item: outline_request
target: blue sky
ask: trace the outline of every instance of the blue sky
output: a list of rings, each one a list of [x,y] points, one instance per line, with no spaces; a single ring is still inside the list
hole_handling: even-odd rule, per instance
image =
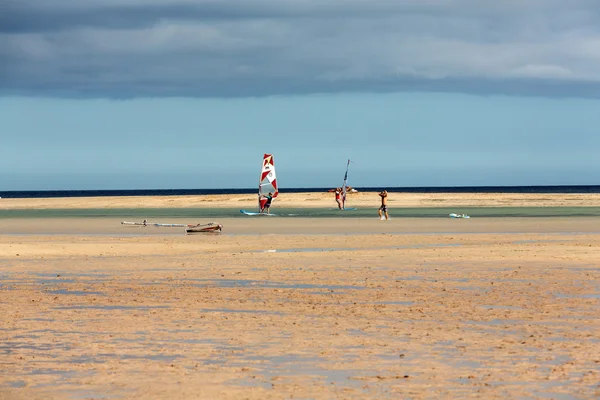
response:
[[[346,0],[317,1],[231,0],[226,1],[188,0],[103,0],[73,1],[9,0],[0,16],[0,190],[191,188],[252,187],[257,183],[262,153],[274,153],[281,187],[333,187],[341,184],[347,157],[353,160],[349,183],[355,186],[547,185],[558,184],[597,184],[600,174],[598,121],[600,113],[600,3],[587,0],[507,0],[497,4],[472,0],[424,1]]]

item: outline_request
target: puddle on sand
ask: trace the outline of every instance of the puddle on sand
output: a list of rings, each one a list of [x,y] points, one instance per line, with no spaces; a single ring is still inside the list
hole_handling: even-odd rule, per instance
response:
[[[70,295],[81,296],[90,295],[105,296],[105,294],[101,292],[91,291],[76,291],[65,289],[62,289],[58,290],[51,290],[44,292],[51,295],[53,294],[62,295]]]
[[[357,248],[353,247],[345,248],[300,248],[276,249],[272,249],[253,251],[255,253],[288,253],[311,252],[324,252],[347,251],[361,251],[384,250],[416,249],[426,248],[447,247],[457,247],[462,245],[458,243],[453,244],[426,244],[418,245],[396,246],[387,246],[364,248]]]
[[[410,281],[427,282],[443,284],[448,284],[456,282],[461,283],[473,283],[474,285],[478,285],[485,284],[486,281],[477,279],[461,278],[441,278],[437,279],[428,277],[423,274],[419,275],[405,277],[401,276],[391,278],[398,283],[404,281]],[[488,290],[486,289],[482,289],[481,286],[467,286],[469,287],[461,286],[448,286],[447,289],[458,288],[456,289],[471,290]]]
[[[17,335],[13,336],[13,339],[38,339],[39,337],[39,335],[29,334],[24,334],[20,335]]]
[[[284,383],[286,378],[293,379],[298,376],[309,377],[315,380],[325,383],[338,385],[341,387],[351,387],[360,391],[363,384],[359,381],[352,378],[365,372],[349,369],[331,369],[321,368],[317,365],[321,363],[326,363],[326,360],[315,356],[310,357],[290,354],[290,355],[269,356],[253,355],[246,356],[240,361],[244,361],[242,366],[251,368],[254,376],[240,379],[234,379],[229,383],[245,386],[258,386],[271,389],[274,377],[279,382]]]
[[[96,284],[106,282],[110,279],[114,279],[114,276],[103,273],[69,273],[61,271],[57,271],[56,273],[34,273],[29,276],[15,277],[12,278],[15,283],[22,283],[26,282],[31,283],[35,283],[41,285],[53,285],[63,283],[73,283],[80,282]]]
[[[23,277],[13,278],[6,283],[13,285],[54,285],[66,283],[75,283],[77,279],[71,278],[41,278]]]
[[[495,309],[514,310],[523,310],[523,308],[518,306],[498,305],[481,305],[478,307],[488,309]]]
[[[343,285],[310,284],[304,283],[286,283],[267,281],[243,280],[213,279],[189,279],[196,282],[204,282],[195,286],[201,286],[199,287],[213,286],[225,288],[234,287],[270,288],[283,289],[320,289],[333,290],[337,289],[346,290],[364,290],[369,288],[363,286]]]
[[[73,371],[69,371],[53,369],[33,369],[26,374],[31,375],[58,375],[63,379],[75,376],[76,373]],[[35,387],[39,387],[44,385],[38,385]]]
[[[101,305],[73,305],[71,306],[62,306],[54,307],[54,309],[89,309],[112,310],[137,310],[152,309],[156,309],[171,308],[168,306],[125,306],[113,305],[109,306]]]
[[[103,273],[94,273],[90,272],[84,273],[73,273],[69,272],[69,273],[61,271],[57,271],[57,273],[36,273],[33,275],[40,277],[46,277],[51,278],[64,279],[68,277],[70,278],[85,277],[109,277],[110,275]]]
[[[560,342],[565,343],[570,342],[574,339],[567,337],[545,337],[544,340],[552,342]],[[600,343],[600,339],[598,338],[592,338],[588,337],[584,340],[589,343]]]
[[[346,329],[346,333],[351,336],[372,336],[373,334],[365,331],[358,328],[353,328],[355,329]]]
[[[338,295],[347,294],[347,292],[343,292],[337,291],[339,292],[329,291],[312,291],[307,293],[307,294],[322,295]]]
[[[22,320],[26,321],[30,321],[47,322],[55,322],[55,320],[50,318],[25,318]]]
[[[75,357],[69,358],[67,362],[73,364],[103,364],[107,362],[107,360],[105,360],[97,359],[97,357],[87,356],[79,356]]]
[[[202,309],[199,311],[204,312],[210,312],[233,313],[242,313],[272,315],[285,315],[284,313],[261,310],[237,309],[239,310],[233,309]]]
[[[525,321],[521,320],[516,320],[508,319],[504,320],[500,319],[492,319],[494,320],[486,321],[473,321],[475,320],[464,321],[465,324],[472,325],[495,326],[507,325],[511,326],[515,326],[515,325],[519,326],[525,323]]]
[[[237,385],[260,387],[271,389],[273,385],[285,384],[294,382],[297,377],[302,377],[302,382],[310,381],[316,384],[334,385],[343,390],[353,397],[357,395],[361,397],[373,397],[375,389],[380,395],[385,387],[391,385],[395,385],[405,376],[398,376],[387,381],[380,381],[376,374],[371,370],[356,369],[356,357],[345,359],[337,358],[334,369],[326,367],[331,364],[330,360],[315,356],[291,355],[267,356],[248,356],[243,358],[244,364],[239,366],[249,367],[252,372],[252,377],[247,377],[230,381],[230,383]],[[394,359],[383,363],[389,365],[397,364],[398,356],[395,355]],[[365,384],[365,380],[379,381],[376,387]]]
[[[570,394],[554,392],[545,391],[535,391],[532,393],[537,399],[560,400],[575,400],[579,398]]]
[[[451,289],[455,289],[465,291],[478,291],[482,293],[486,293],[490,291],[489,290],[488,288],[484,288],[480,286],[455,286],[453,287],[448,288]]]
[[[150,354],[138,355],[126,354],[104,353],[100,353],[93,357],[89,357],[89,359],[93,359],[98,358],[105,357],[111,360],[116,360],[114,359],[123,360],[137,360],[166,361],[171,362],[177,359],[184,358],[184,356],[177,354],[156,354],[152,355]]]
[[[522,398],[528,398],[560,400],[574,400],[579,399],[582,397],[574,395],[569,383],[569,379],[559,380],[538,380],[537,382],[538,388],[526,391]],[[525,388],[529,382],[523,381],[491,381],[490,384],[496,386],[496,385],[505,386],[509,385],[512,386],[517,386]],[[589,390],[589,393],[595,393],[598,384],[592,384],[588,386]]]
[[[117,396],[111,395],[100,391],[88,390],[78,390],[76,391],[65,391],[65,397],[68,397],[70,399],[86,399],[84,400],[93,399],[105,399],[124,398],[121,395]]]
[[[528,244],[543,243],[547,243],[566,242],[570,242],[570,240],[561,240],[557,239],[553,240],[546,240],[543,239],[539,240],[521,240],[513,241],[512,244]]]
[[[379,302],[375,302],[371,303],[368,302],[364,304],[373,304],[392,305],[398,305],[409,306],[414,304],[414,302],[410,301],[383,301]]]
[[[0,343],[0,353],[10,354],[18,350],[34,350],[40,352],[52,352],[60,350],[67,351],[71,349],[69,345],[62,343],[40,344],[32,344],[29,342],[13,342],[9,341]]]
[[[362,301],[346,301],[344,302],[321,302],[320,305],[333,306],[344,306],[344,307],[352,305],[393,305],[410,306],[415,303],[411,301],[380,301],[376,302]],[[328,295],[332,293],[327,292]]]
[[[600,294],[595,294],[597,293],[591,294],[566,294],[556,293],[553,295],[557,298],[570,298],[591,299],[600,299]]]

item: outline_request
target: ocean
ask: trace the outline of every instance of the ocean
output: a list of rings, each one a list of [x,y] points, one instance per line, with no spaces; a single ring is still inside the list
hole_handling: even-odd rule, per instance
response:
[[[24,191],[0,191],[0,198],[45,198],[68,197],[151,196],[170,196],[236,194],[249,194],[256,193],[257,188],[228,188],[226,189],[147,189],[125,190],[46,190]],[[380,191],[384,189],[392,193],[541,193],[578,193],[583,194],[600,193],[600,185],[562,185],[560,186],[482,186],[448,187],[373,187],[355,188],[359,191],[366,192]],[[332,188],[281,188],[280,193],[292,193],[325,192]]]

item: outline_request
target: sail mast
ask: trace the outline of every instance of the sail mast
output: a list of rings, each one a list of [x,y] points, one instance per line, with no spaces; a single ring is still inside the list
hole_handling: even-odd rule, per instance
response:
[[[349,165],[351,162],[351,160],[349,158],[347,161],[347,165],[344,178],[342,189],[342,201],[343,209],[345,206],[346,197],[347,189],[347,185],[348,173]]]

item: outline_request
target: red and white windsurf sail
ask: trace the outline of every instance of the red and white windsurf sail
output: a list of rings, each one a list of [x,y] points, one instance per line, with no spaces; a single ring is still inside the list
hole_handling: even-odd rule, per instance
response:
[[[259,197],[268,195],[268,192],[272,194],[273,199],[278,196],[278,185],[274,163],[274,159],[272,154],[264,154],[262,166],[260,176],[259,186],[258,191]]]

